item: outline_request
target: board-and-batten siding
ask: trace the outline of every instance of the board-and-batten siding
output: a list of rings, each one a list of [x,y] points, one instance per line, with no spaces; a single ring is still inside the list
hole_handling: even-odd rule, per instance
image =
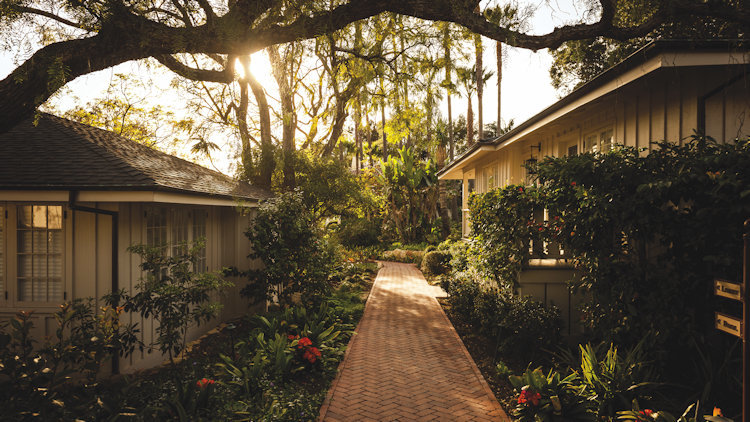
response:
[[[100,298],[111,291],[112,258],[111,241],[112,220],[111,216],[71,210],[66,207],[66,216],[64,222],[64,286],[68,300],[79,298],[94,298],[97,309],[104,305]],[[245,270],[252,265],[247,256],[250,252],[250,247],[244,233],[250,222],[252,210],[248,210],[248,215],[239,215],[234,207],[199,207],[209,210],[206,224],[207,250],[207,263],[209,272],[232,266]],[[127,251],[127,246],[145,243],[145,209],[158,204],[126,203],[80,203],[79,205],[119,212],[118,250],[119,270],[119,287],[133,294],[142,274],[140,257]],[[197,338],[221,321],[226,321],[248,312],[248,302],[239,296],[239,291],[245,284],[242,279],[233,279],[235,287],[229,289],[219,296],[218,292],[213,298],[220,300],[224,306],[218,320],[189,330],[189,340]],[[33,336],[40,341],[55,335],[56,323],[52,314],[57,306],[35,307]],[[147,353],[136,350],[130,357],[120,359],[120,371],[127,372],[157,365],[166,359],[158,352]],[[155,324],[152,318],[145,319],[136,314],[123,314],[123,323],[137,323],[142,341],[149,345],[155,338]],[[18,310],[31,310],[27,305],[0,310],[0,319],[12,318]],[[163,205],[161,206],[194,209],[194,205]],[[14,257],[15,247],[6,249],[6,257]],[[15,239],[9,239],[6,243],[10,246],[15,245]]]
[[[614,134],[614,142],[638,148],[652,149],[652,141],[665,140],[682,145],[698,127],[699,99],[736,76],[740,71],[736,68],[718,66],[706,68],[668,68],[637,80],[583,107],[583,110],[576,110],[496,151],[486,153],[485,157],[464,169],[465,181],[473,177],[476,181],[476,190],[481,193],[489,187],[482,179],[485,169],[497,167],[497,186],[525,183],[526,179],[523,163],[532,153],[530,146],[541,144],[541,151],[533,150],[534,157],[562,156],[569,141],[577,142],[579,152],[583,151],[583,140],[589,133],[611,126]],[[707,135],[721,142],[730,142],[735,139],[750,136],[750,75],[737,80],[706,99],[705,127]]]

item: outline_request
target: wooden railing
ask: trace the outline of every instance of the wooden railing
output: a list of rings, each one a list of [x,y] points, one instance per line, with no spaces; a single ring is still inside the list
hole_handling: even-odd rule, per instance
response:
[[[532,241],[529,242],[529,249],[530,257],[528,265],[533,266],[570,267],[569,260],[571,257],[564,249],[560,243],[556,241]],[[549,216],[546,209],[540,208],[534,211],[534,222],[538,223],[542,223],[549,220]]]

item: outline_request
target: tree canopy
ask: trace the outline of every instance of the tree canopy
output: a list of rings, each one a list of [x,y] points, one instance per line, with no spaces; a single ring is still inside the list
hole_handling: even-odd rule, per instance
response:
[[[235,60],[220,60],[223,66],[192,67],[184,63],[183,53],[210,55],[246,55],[273,45],[330,34],[354,22],[387,12],[428,20],[453,22],[481,35],[512,46],[534,50],[559,47],[563,42],[598,37],[621,40],[644,36],[665,23],[690,17],[708,17],[744,25],[750,24],[750,10],[744,2],[732,0],[646,0],[648,13],[640,22],[616,20],[617,12],[624,6],[621,0],[599,0],[588,6],[578,22],[558,27],[548,33],[539,35],[522,30],[513,8],[495,7],[476,13],[478,2],[473,0],[336,0],[329,1],[245,0],[76,0],[0,0],[0,36],[12,44],[20,29],[31,23],[40,25],[40,39],[31,47],[35,52],[0,83],[0,130],[6,130],[19,121],[33,114],[34,110],[62,86],[79,76],[108,68],[127,61],[152,57],[183,77],[219,82],[235,79]]]

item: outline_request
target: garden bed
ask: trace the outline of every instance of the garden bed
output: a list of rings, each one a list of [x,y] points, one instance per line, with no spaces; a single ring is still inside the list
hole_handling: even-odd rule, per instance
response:
[[[438,298],[439,302],[477,366],[506,413],[515,406],[517,395],[506,376],[501,376],[496,369],[497,358],[493,356],[495,348],[493,341],[478,333],[477,329],[462,320],[460,316],[453,312],[446,298]],[[520,373],[526,368],[526,364],[519,361],[505,360],[501,359],[514,373]]]
[[[188,352],[170,364],[132,374],[115,376],[92,384],[78,384],[67,381],[27,394],[14,394],[0,411],[1,420],[203,420],[308,421],[317,420],[320,407],[334,378],[352,333],[364,310],[364,304],[374,280],[376,265],[348,263],[338,279],[333,280],[333,293],[320,304],[272,310],[263,315],[246,316],[217,327],[192,344]]]

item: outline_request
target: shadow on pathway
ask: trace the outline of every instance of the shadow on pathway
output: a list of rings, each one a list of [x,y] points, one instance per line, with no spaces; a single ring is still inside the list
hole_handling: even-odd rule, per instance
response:
[[[320,413],[320,421],[509,421],[442,309],[435,297],[445,294],[439,287],[430,286],[414,265],[389,262],[384,262],[377,276],[356,334],[352,337],[344,360]]]

